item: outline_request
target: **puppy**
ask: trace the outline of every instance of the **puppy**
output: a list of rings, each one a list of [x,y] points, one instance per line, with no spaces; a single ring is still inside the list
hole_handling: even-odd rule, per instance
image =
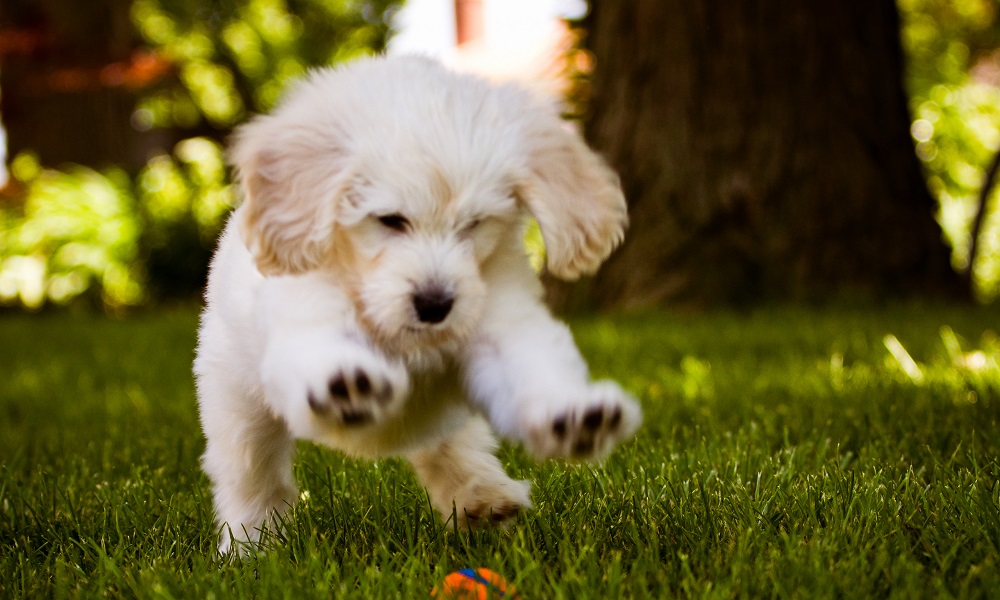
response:
[[[599,460],[636,431],[642,418],[637,402],[612,381],[593,382],[567,327],[553,318],[541,300],[543,290],[527,259],[522,236],[529,214],[538,222],[545,242],[548,272],[568,280],[594,271],[622,239],[627,222],[626,206],[616,174],[558,118],[557,111],[514,85],[495,86],[472,76],[456,74],[425,58],[367,58],[339,68],[316,71],[296,86],[272,115],[258,117],[237,130],[230,156],[244,200],[229,219],[211,266],[194,367],[202,426],[207,442],[202,465],[212,481],[222,553],[252,545],[298,498],[291,470],[295,439],[311,440],[359,457],[402,456],[409,460],[445,520],[454,514],[461,528],[505,521],[530,505],[528,482],[511,480],[494,454],[499,444],[492,433],[524,444],[533,456]]]

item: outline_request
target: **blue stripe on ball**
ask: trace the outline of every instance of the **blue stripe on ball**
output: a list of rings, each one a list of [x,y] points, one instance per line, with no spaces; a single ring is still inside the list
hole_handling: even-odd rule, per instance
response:
[[[477,573],[475,569],[467,568],[458,571],[458,573],[476,582],[486,586],[501,597],[505,597],[505,593],[494,585],[494,584]]]

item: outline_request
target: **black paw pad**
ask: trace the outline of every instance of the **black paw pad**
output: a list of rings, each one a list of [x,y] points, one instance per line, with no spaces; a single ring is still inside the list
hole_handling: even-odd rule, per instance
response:
[[[508,506],[503,506],[492,509],[490,517],[494,523],[499,523],[507,520],[519,514],[520,510],[516,505],[512,505]]]
[[[466,521],[471,525],[477,527],[484,523],[500,524],[516,516],[520,513],[520,508],[514,504],[509,506],[491,507],[487,509],[471,511],[465,510]]]
[[[580,440],[574,445],[573,449],[573,453],[578,456],[584,456],[588,455],[593,452],[594,446],[594,441],[591,439],[583,439],[585,440]]]
[[[584,414],[582,422],[584,427],[588,430],[593,431],[599,427],[603,421],[603,412],[601,408],[596,408],[588,411]]]
[[[329,393],[334,397],[344,399],[349,398],[349,390],[345,379],[342,373],[339,373],[329,381],[328,386]]]
[[[360,425],[368,422],[372,419],[372,415],[368,411],[351,409],[345,409],[342,415],[342,420],[345,425]]]
[[[358,394],[363,395],[367,395],[372,391],[372,386],[369,378],[363,370],[357,369],[355,376],[355,384]]]

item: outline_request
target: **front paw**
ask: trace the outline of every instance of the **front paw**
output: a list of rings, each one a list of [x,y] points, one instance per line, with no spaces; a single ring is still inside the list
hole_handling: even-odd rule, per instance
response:
[[[309,389],[307,393],[307,402],[311,410],[317,417],[334,420],[345,426],[356,426],[379,422],[394,411],[400,400],[400,392],[403,385],[389,369],[383,369],[378,365],[370,365],[366,367],[353,366],[338,370],[328,380],[326,386],[318,390]]]
[[[547,405],[548,410],[537,411],[526,424],[525,446],[537,458],[567,458],[575,460],[598,460],[610,454],[617,445],[631,437],[642,423],[642,413],[637,401],[612,380],[592,383],[579,397],[566,399],[558,406]]]
[[[352,342],[313,344],[302,349],[276,348],[264,362],[262,376],[268,401],[288,424],[293,433],[301,437],[322,437],[322,432],[329,428],[356,428],[383,422],[398,413],[409,392],[409,375],[401,364],[391,361],[368,346]]]

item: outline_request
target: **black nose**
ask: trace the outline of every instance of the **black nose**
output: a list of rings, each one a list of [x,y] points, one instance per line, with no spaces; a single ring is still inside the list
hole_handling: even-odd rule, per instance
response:
[[[454,297],[449,293],[439,288],[432,288],[414,294],[413,299],[413,305],[416,311],[418,317],[421,322],[434,324],[442,322],[450,312],[454,303]]]

